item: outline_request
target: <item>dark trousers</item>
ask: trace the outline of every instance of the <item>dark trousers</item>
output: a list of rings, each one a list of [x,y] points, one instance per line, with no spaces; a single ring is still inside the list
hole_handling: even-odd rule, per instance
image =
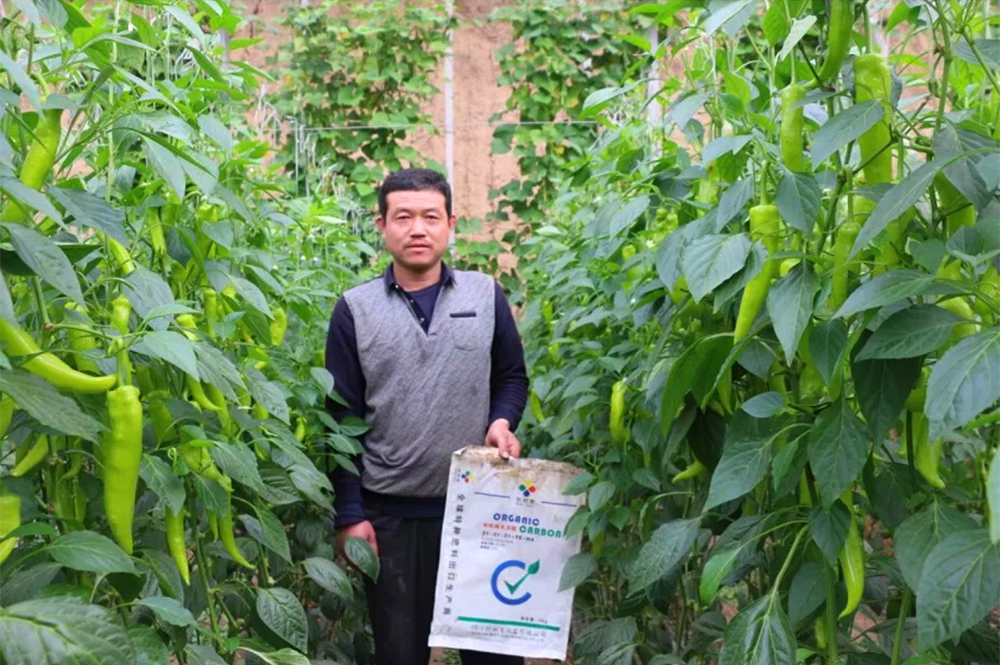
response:
[[[402,518],[385,515],[366,505],[366,511],[375,531],[380,557],[380,574],[376,584],[366,580],[366,591],[375,644],[377,665],[428,665],[431,650],[427,645],[432,618],[439,557],[442,518]],[[461,651],[462,665],[523,665],[523,659],[518,657],[467,651]]]

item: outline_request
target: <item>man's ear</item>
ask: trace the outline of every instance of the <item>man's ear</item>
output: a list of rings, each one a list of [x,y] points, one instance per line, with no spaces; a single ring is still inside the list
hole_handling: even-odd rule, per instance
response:
[[[449,220],[449,229],[454,231],[457,225],[457,217],[456,215],[452,215]]]
[[[376,217],[375,222],[380,231],[385,232],[385,219],[380,215]]]

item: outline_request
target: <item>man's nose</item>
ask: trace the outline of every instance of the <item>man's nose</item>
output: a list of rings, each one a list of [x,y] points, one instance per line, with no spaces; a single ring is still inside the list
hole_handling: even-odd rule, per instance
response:
[[[426,225],[424,220],[420,217],[416,217],[413,223],[410,228],[410,236],[422,236],[426,235]]]

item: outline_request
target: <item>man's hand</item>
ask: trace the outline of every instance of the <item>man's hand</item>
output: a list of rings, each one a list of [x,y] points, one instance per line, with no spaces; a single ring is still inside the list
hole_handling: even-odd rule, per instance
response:
[[[510,423],[506,419],[500,418],[493,422],[489,428],[486,437],[486,445],[498,448],[502,458],[506,458],[510,457],[519,458],[521,451],[521,445],[518,439],[510,430]]]
[[[347,537],[358,537],[368,542],[378,558],[378,549],[376,535],[373,527],[370,521],[365,520],[342,528],[337,530],[337,539],[338,551],[344,555],[344,547]]]

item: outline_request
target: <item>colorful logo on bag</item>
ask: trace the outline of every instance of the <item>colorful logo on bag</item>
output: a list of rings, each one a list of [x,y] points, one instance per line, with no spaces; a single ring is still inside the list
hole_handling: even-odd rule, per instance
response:
[[[537,488],[530,480],[526,480],[521,483],[518,489],[525,498],[529,498],[533,494],[536,492]]]
[[[473,478],[473,475],[471,471],[463,471],[458,474],[457,478],[457,482],[463,482],[467,484],[472,482]]]
[[[532,594],[522,589],[530,577],[538,573],[540,569],[540,560],[528,565],[519,560],[509,560],[500,564],[494,571],[491,578],[491,590],[496,599],[505,605],[516,606],[527,602],[532,598]]]

